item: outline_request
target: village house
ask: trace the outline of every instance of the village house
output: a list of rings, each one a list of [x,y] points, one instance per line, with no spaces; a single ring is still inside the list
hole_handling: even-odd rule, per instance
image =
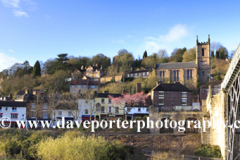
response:
[[[79,93],[83,93],[87,90],[98,90],[96,91],[100,90],[100,81],[92,81],[91,79],[87,78],[84,79],[74,80],[73,79],[70,83],[70,93],[75,94]]]
[[[89,80],[96,81],[100,81],[100,76],[101,78],[104,74],[104,72],[101,65],[99,68],[98,64],[93,64],[95,65],[90,65],[87,67],[81,66],[81,68],[79,69],[75,69],[72,74],[72,80],[76,80],[81,79],[85,76],[89,78],[91,79]]]
[[[115,106],[112,102],[110,97],[109,99],[109,96],[113,96],[114,98],[122,96],[123,95],[119,94],[108,93],[108,91],[103,92],[105,93],[98,93],[96,97],[95,98],[95,108],[94,115],[96,120],[114,120],[119,118],[122,119],[124,118],[125,106],[125,104],[117,105]]]
[[[173,120],[177,121],[177,122],[181,120],[190,121],[200,120],[203,115],[201,108],[199,103],[192,103],[192,91],[183,85],[179,82],[174,82],[176,83],[159,83],[147,94],[151,96],[152,101],[152,105],[149,109],[149,114],[150,120],[152,120],[155,122],[159,120],[163,122],[166,120],[168,121],[168,126],[170,121]],[[153,133],[179,133],[178,130],[178,126],[174,129],[173,129],[169,127],[165,126],[165,122],[162,128],[153,127],[155,128],[149,130]],[[192,125],[191,123],[190,128],[185,129],[184,133],[197,133],[200,131],[194,127],[193,123]]]
[[[27,114],[26,107],[27,106],[26,102],[22,102],[8,101],[0,101],[0,120],[3,117],[8,117],[11,121],[11,128],[18,128],[16,120],[20,121],[21,120],[25,121],[27,119],[26,112]],[[10,123],[9,122],[9,121],[5,121],[5,123]],[[7,124],[5,125],[9,126]]]
[[[95,99],[79,99],[78,102],[79,118],[79,122],[85,122],[83,121],[88,120],[90,121],[90,116],[92,121],[93,119],[94,121],[94,117],[95,103]]]
[[[152,71],[152,69],[147,69],[145,70],[138,70],[129,72],[126,77],[129,78],[139,78],[137,77],[147,78],[151,75]]]
[[[208,82],[210,78],[211,65],[210,56],[210,36],[208,36],[208,42],[201,42],[203,43],[198,42],[198,38],[197,36],[196,43],[196,61],[186,62],[165,63],[160,63],[156,65],[155,70],[155,75],[163,82],[179,82],[185,85],[192,85],[197,86],[197,77],[198,77],[200,85],[202,85]]]
[[[146,104],[139,103],[139,104],[133,107],[131,107],[125,106],[125,114],[127,114],[127,119],[129,120],[136,119],[140,119],[145,116],[148,116],[149,114],[149,105],[153,104],[152,103],[150,95],[146,100]],[[136,92],[142,92],[141,89],[141,83],[137,83],[136,86]]]

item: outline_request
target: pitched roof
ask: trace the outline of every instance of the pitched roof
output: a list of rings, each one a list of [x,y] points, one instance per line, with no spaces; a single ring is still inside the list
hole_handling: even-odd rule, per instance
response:
[[[209,79],[211,80],[202,86],[200,87],[203,88],[207,88],[210,86],[208,85],[215,86],[219,85],[220,88],[222,86],[220,86],[222,82],[223,81],[217,81],[214,79]]]
[[[195,61],[190,61],[192,62],[182,62],[166,63],[158,63],[155,68],[156,69],[170,69],[185,68],[197,68],[197,65]]]
[[[175,91],[188,92],[192,92],[191,90],[183,85],[179,82],[174,82],[176,83],[161,83],[157,85],[159,86],[157,86],[152,90],[155,91]]]
[[[25,90],[21,90],[16,94],[19,95],[24,95],[25,94]]]
[[[108,98],[109,95],[113,96],[114,98],[122,96],[121,94],[107,93],[99,93],[98,92],[97,97]]]
[[[151,72],[153,70],[149,69],[146,69],[148,70],[140,70],[132,71],[129,73],[133,73],[146,72]]]
[[[92,81],[88,79],[82,79],[78,80],[72,80],[70,83],[70,85],[99,85],[99,81]]]
[[[0,106],[8,106],[21,107],[26,107],[26,102],[22,102],[10,101],[0,101]]]

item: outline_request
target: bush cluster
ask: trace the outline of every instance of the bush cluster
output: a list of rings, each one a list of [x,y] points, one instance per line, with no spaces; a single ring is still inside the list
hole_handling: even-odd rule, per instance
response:
[[[205,157],[221,158],[221,152],[220,147],[216,145],[203,144],[201,145],[196,148],[195,147],[194,154]]]
[[[8,130],[0,130],[0,157],[4,155],[2,158],[14,158],[18,157],[26,159],[37,159],[56,160],[60,159],[64,160],[73,159],[90,160],[94,159],[99,160],[126,159],[127,155],[133,152],[133,149],[123,145],[120,141],[109,141],[102,137],[85,136],[78,131],[55,132],[51,131],[33,131],[6,129]]]

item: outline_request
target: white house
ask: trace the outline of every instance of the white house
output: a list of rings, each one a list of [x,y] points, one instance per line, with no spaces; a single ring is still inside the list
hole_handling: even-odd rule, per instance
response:
[[[129,120],[131,119],[138,118],[142,117],[146,115],[149,115],[149,107],[147,106],[143,107],[125,107],[125,115],[126,113],[129,115],[127,116]],[[126,112],[128,111],[128,113]]]
[[[11,127],[16,128],[18,127],[16,122],[17,120],[21,120],[25,121],[26,119],[26,103],[24,102],[7,101],[0,101],[0,120],[3,117],[8,117],[11,121]],[[9,123],[9,121],[5,121],[5,123]]]
[[[82,122],[85,120],[90,120],[90,115],[91,116],[93,117],[91,119],[94,120],[94,109],[95,103],[94,99],[84,100],[86,99],[79,99],[78,101],[79,117],[79,121]]]

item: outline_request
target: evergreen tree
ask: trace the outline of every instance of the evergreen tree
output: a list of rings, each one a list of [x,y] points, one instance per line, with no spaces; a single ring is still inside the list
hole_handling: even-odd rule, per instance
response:
[[[147,57],[147,52],[146,49],[143,55],[143,59]]]
[[[39,76],[41,76],[41,69],[39,61],[37,60],[32,70],[32,73],[34,77]]]
[[[211,51],[211,58],[214,58],[214,51]]]
[[[219,59],[219,51],[216,51],[216,58]]]

